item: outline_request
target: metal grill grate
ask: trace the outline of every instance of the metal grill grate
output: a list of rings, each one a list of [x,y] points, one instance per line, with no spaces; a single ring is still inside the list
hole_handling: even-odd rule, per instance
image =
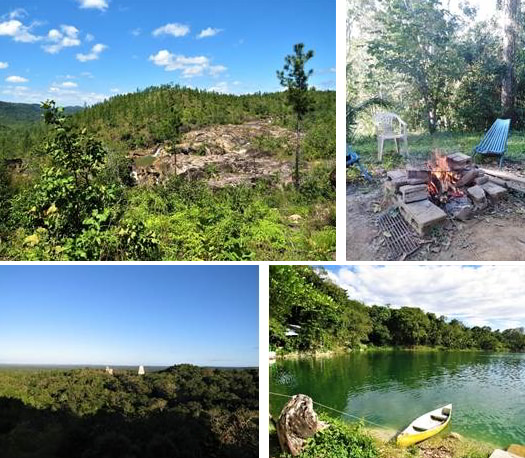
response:
[[[408,256],[416,251],[420,246],[420,241],[418,236],[402,217],[397,209],[392,209],[378,217],[378,224],[383,234],[389,234],[390,236],[385,235],[384,237],[387,248],[389,252],[389,260],[397,260]]]

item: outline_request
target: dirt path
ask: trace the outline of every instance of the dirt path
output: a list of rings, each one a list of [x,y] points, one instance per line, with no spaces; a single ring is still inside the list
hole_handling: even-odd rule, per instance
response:
[[[418,251],[406,260],[416,261],[525,261],[525,197],[518,193],[510,193],[507,197],[494,207],[490,207],[478,216],[466,222],[448,220],[441,228],[433,230],[428,236],[421,239],[422,244]],[[347,260],[390,260],[383,236],[375,224],[379,210],[386,210],[385,204],[380,208],[382,197],[381,183],[369,186],[347,186]]]

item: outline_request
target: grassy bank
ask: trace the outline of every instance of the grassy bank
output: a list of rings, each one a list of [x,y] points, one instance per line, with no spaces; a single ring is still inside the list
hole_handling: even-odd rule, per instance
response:
[[[364,428],[361,424],[347,423],[322,415],[322,419],[329,422],[332,426],[327,430],[317,433],[308,443],[300,457],[341,458],[412,458],[416,457],[427,458],[488,458],[495,447],[490,444],[484,443],[446,432],[415,446],[404,448],[398,447],[392,439],[396,432],[392,430]],[[270,443],[269,454],[270,458],[280,458],[289,456],[281,452],[276,431],[274,425],[270,423],[270,432],[269,439]]]
[[[441,131],[431,135],[427,132],[423,133],[408,134],[408,140],[409,158],[414,157],[426,157],[433,151],[437,149],[446,152],[461,152],[465,154],[471,154],[474,147],[479,144],[485,134],[484,132],[461,132]],[[377,140],[375,136],[359,137],[352,146],[356,149],[365,163],[372,163],[377,162]],[[511,161],[521,161],[525,160],[525,132],[511,132],[508,141],[508,151],[504,157]],[[386,141],[384,148],[384,153],[395,153],[395,143],[392,141]]]

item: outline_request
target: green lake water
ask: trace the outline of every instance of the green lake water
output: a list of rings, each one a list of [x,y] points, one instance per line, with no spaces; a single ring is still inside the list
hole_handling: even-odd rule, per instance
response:
[[[525,354],[491,354],[475,352],[420,352],[396,351],[392,352],[363,352],[322,359],[279,360],[270,367],[270,391],[290,395],[302,393],[311,396],[313,400],[336,409],[400,431],[419,415],[449,403],[453,403],[453,409],[451,429],[465,436],[503,447],[513,443],[525,443]],[[270,395],[271,413],[277,416],[288,399]],[[315,406],[316,412],[322,412],[323,408]]]

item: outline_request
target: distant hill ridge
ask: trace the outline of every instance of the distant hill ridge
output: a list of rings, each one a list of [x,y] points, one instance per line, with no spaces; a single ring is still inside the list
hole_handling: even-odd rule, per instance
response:
[[[0,101],[0,124],[6,126],[18,124],[39,122],[41,119],[41,112],[40,105],[38,104],[16,103]],[[65,107],[64,110],[66,114],[72,114],[77,112],[83,110],[83,107],[77,106],[72,106],[70,107]]]

